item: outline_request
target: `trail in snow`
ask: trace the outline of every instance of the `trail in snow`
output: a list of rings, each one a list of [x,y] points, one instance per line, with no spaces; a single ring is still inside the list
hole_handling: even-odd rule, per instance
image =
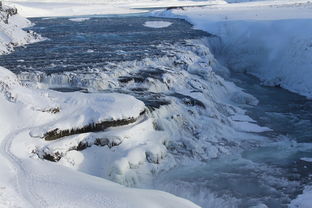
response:
[[[30,174],[27,170],[27,168],[23,165],[23,161],[17,157],[11,152],[12,144],[13,141],[16,136],[25,131],[29,130],[29,128],[24,128],[19,130],[15,131],[12,132],[3,139],[1,143],[1,155],[5,157],[10,163],[11,167],[15,172],[16,176],[15,175],[16,181],[16,186],[15,186],[17,193],[21,193],[24,198],[31,206],[32,207],[37,208],[48,207],[48,205],[44,199],[37,193],[33,190],[34,185],[36,179],[35,179],[34,175]]]

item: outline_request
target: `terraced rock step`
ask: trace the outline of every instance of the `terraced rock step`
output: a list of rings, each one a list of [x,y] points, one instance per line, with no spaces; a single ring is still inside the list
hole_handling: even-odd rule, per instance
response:
[[[97,123],[92,123],[81,128],[80,128],[61,130],[57,128],[44,134],[44,138],[46,141],[50,141],[62,138],[62,137],[85,133],[92,132],[96,132],[103,131],[108,128],[127,125],[133,123],[137,121],[139,117],[135,118],[131,117],[131,118],[115,120],[104,121]],[[145,113],[145,110],[140,113],[140,117],[141,116]]]

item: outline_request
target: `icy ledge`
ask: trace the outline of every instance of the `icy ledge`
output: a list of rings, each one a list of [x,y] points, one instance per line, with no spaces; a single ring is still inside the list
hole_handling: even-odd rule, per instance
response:
[[[132,189],[92,176],[78,172],[56,164],[30,158],[31,153],[37,145],[45,141],[39,138],[32,138],[29,133],[36,126],[46,129],[56,126],[60,128],[65,126],[70,127],[83,125],[87,122],[108,119],[120,119],[132,117],[137,118],[145,108],[143,103],[128,95],[114,94],[105,94],[59,93],[47,90],[36,90],[27,88],[21,85],[14,74],[4,68],[0,68],[0,125],[4,128],[0,133],[1,146],[0,151],[1,164],[0,181],[1,187],[0,206],[11,207],[19,206],[24,207],[107,207],[111,208],[118,207],[182,207],[189,208],[198,206],[188,201],[177,197],[170,194],[158,191]],[[18,184],[11,183],[18,180]]]
[[[82,133],[102,131],[110,127],[126,125],[134,122],[144,113],[145,109],[144,103],[129,95],[113,93],[105,94],[104,93],[98,94],[94,93],[90,94],[74,93],[53,93],[48,96],[60,105],[52,109],[57,109],[58,112],[55,113],[55,119],[47,125],[41,126],[31,132],[31,136],[43,138],[46,140],[54,140],[66,136]]]

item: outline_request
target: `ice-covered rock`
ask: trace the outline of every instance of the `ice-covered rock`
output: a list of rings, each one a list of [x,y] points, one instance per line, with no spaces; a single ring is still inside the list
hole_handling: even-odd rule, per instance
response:
[[[172,24],[171,22],[161,21],[148,21],[144,23],[145,28],[146,27],[155,28],[163,28],[168,27]]]
[[[28,30],[26,31],[22,29],[31,26],[31,22],[28,20],[18,15],[17,11],[15,8],[7,7],[4,4],[0,10],[0,54],[3,54],[8,53],[13,50],[14,47],[36,42],[42,40],[43,38],[39,35],[31,31]]]

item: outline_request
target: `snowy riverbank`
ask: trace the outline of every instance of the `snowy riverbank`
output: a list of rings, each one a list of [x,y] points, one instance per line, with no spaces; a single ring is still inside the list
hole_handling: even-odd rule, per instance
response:
[[[311,50],[312,4],[308,1],[259,1],[233,4],[215,5],[199,8],[191,8],[179,9],[162,12],[155,12],[156,16],[183,18],[194,24],[195,28],[203,30],[219,36],[223,42],[223,47],[219,49],[218,55],[223,58],[228,67],[235,71],[247,72],[256,76],[262,80],[265,85],[275,86],[279,86],[302,95],[312,98],[312,83],[310,80],[312,76],[311,63],[312,49]]]
[[[225,1],[221,0],[199,1],[195,1],[187,0],[183,1],[175,0],[171,0],[167,1],[163,0],[145,0],[139,1],[125,0],[107,1],[97,0],[85,1],[81,0],[77,1],[69,0],[39,0],[33,1],[16,0],[12,1],[6,1],[9,5],[13,5],[19,9],[20,14],[26,17],[70,16],[93,15],[110,15],[114,14],[118,15],[123,14],[128,14],[145,13],[149,11],[149,9],[156,8],[161,8],[183,6],[209,5],[214,4],[225,4]]]

